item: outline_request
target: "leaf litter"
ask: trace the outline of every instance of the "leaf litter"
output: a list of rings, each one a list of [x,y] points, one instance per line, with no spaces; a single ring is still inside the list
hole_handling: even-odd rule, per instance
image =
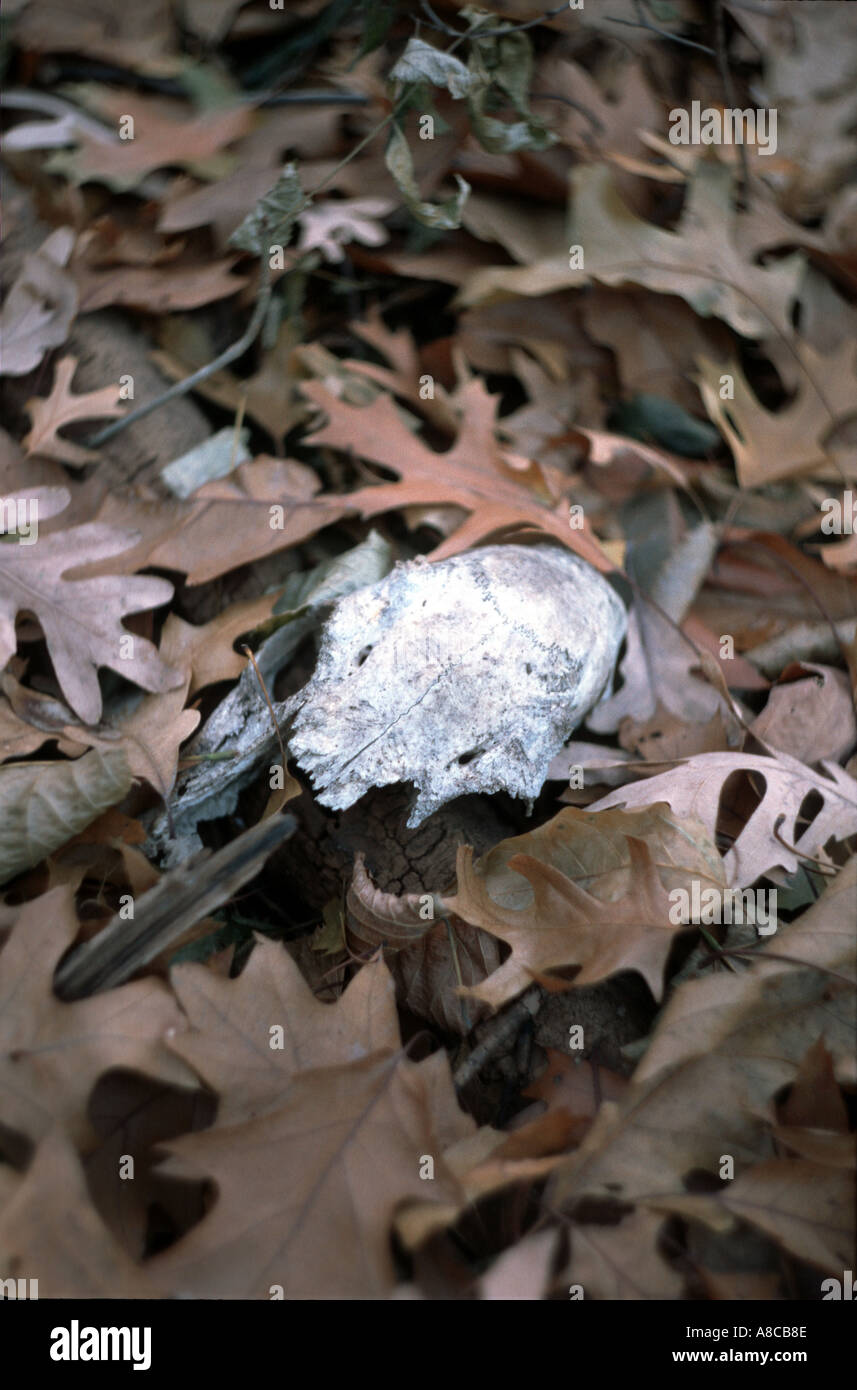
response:
[[[853,174],[857,30],[852,6],[799,7],[789,19],[727,4],[719,21],[678,0],[649,24],[645,7],[599,5],[516,20],[471,6],[307,5],[258,17],[236,3],[121,14],[34,0],[13,8],[6,29],[5,161],[21,187],[5,220],[0,459],[0,1281],[27,1269],[44,1297],[555,1300],[789,1299],[842,1277],[853,1250],[857,796]],[[779,111],[779,146],[674,143],[667,108],[697,95],[720,108],[763,95]],[[164,377],[163,396],[142,398],[123,355],[129,335]],[[170,411],[193,391],[206,437],[182,435]],[[137,1183],[117,1177],[119,1143],[141,1166]],[[132,454],[125,425],[146,419],[146,453]],[[106,347],[88,370],[87,324]]]

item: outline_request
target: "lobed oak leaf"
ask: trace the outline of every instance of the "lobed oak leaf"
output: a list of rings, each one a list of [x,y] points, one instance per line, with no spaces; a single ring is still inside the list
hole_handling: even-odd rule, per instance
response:
[[[377,1299],[389,1296],[396,1279],[390,1236],[393,1214],[404,1201],[426,1201],[426,1184],[419,1176],[426,1155],[434,1159],[433,1199],[454,1214],[462,1198],[458,1184],[443,1162],[433,1121],[433,1096],[423,1068],[389,1053],[375,1054],[349,1064],[298,1073],[284,1085],[279,1106],[242,1123],[182,1137],[165,1145],[172,1156],[162,1170],[167,1175],[208,1173],[217,1184],[218,1196],[212,1211],[172,1249],[150,1261],[146,1272],[164,1292],[200,1297],[269,1298],[273,1287],[280,1286],[285,1299]],[[452,1090],[447,1067],[446,1087]]]
[[[76,151],[56,154],[50,162],[50,171],[63,173],[77,183],[97,180],[120,192],[133,188],[150,172],[168,165],[198,166],[203,174],[220,167],[206,164],[226,146],[248,133],[253,124],[253,111],[246,105],[212,111],[191,118],[180,104],[127,91],[86,84],[79,87],[77,94],[81,104],[87,104],[115,129],[123,119],[133,119],[133,138],[97,139],[87,133],[81,135]]]
[[[143,1299],[157,1297],[157,1291],[140,1268],[113,1238],[92,1202],[85,1175],[71,1144],[58,1125],[43,1137],[24,1177],[12,1181],[5,1201],[0,1200],[0,1285],[5,1277],[38,1280],[38,1297],[53,1299]]]
[[[559,871],[527,854],[514,855],[508,866],[525,877],[533,890],[533,902],[529,908],[514,910],[499,907],[473,872],[472,853],[466,846],[458,851],[458,892],[445,900],[448,910],[505,941],[512,949],[511,957],[482,984],[461,992],[498,1008],[536,981],[552,983],[549,972],[575,965],[582,966],[573,983],[588,986],[624,969],[635,969],[643,976],[656,999],[662,996],[664,966],[678,926],[670,921],[670,901],[644,843],[628,836],[628,848],[635,877],[633,890],[617,901],[605,902],[580,888]]]
[[[175,782],[180,746],[196,729],[200,721],[200,712],[184,708],[191,681],[191,672],[197,629],[171,613],[164,626],[159,652],[161,659],[182,675],[182,682],[170,690],[145,696],[131,713],[103,730],[89,730],[73,725],[64,727],[62,751],[76,757],[82,746],[116,748],[117,742],[124,750],[133,776],[149,782],[166,799]]]
[[[28,254],[24,259],[20,273],[9,290],[0,312],[0,333],[3,349],[0,373],[8,375],[24,375],[37,366],[49,350],[64,343],[78,308],[78,294],[72,278],[65,269],[74,241],[73,231],[68,227],[55,229],[37,252]]]
[[[397,1051],[400,1042],[392,980],[385,964],[379,959],[364,966],[334,1005],[316,1000],[288,951],[273,941],[258,939],[247,966],[236,979],[220,978],[201,965],[185,964],[172,968],[171,987],[188,1018],[189,1027],[168,1044],[220,1095],[217,1126],[255,1118],[280,1104],[297,1072],[339,1065],[374,1054]],[[272,1046],[273,1028],[282,1028],[282,1046]]]
[[[152,642],[124,631],[121,615],[157,607],[170,599],[174,588],[168,581],[153,577],[106,576],[88,579],[66,577],[68,571],[129,549],[137,539],[134,534],[98,523],[89,523],[38,537],[35,544],[0,545],[0,666],[5,665],[16,649],[15,620],[20,611],[34,614],[43,629],[58,681],[72,710],[89,725],[98,723],[103,705],[96,672],[102,664],[151,691],[167,691],[180,683],[182,677],[163,662]],[[14,503],[14,499],[0,499],[0,506]]]
[[[350,494],[347,500],[367,518],[404,505],[458,505],[469,515],[456,532],[433,552],[432,559],[447,558],[477,544],[500,530],[525,527],[548,533],[605,573],[613,568],[585,519],[582,529],[570,528],[563,498],[569,488],[568,479],[557,471],[503,452],[495,438],[497,401],[477,378],[462,387],[456,402],[461,406],[461,422],[457,440],[446,453],[436,453],[409,430],[391,399],[383,395],[363,409],[336,398],[319,382],[304,383],[301,391],[327,415],[327,423],[309,437],[311,443],[347,450],[401,476],[400,483],[377,483]]]
[[[850,466],[849,449],[836,444],[836,428],[857,413],[857,347],[847,339],[829,353],[818,352],[807,342],[798,343],[795,348],[802,370],[794,400],[775,412],[767,409],[756,396],[737,360],[716,362],[703,355],[697,358],[697,383],[708,414],[729,443],[734,457],[739,483],[745,489],[811,473],[837,477]],[[724,374],[732,379],[734,395],[724,400],[719,393]]]
[[[327,262],[338,263],[344,259],[343,245],[354,240],[368,246],[379,246],[388,240],[389,234],[379,220],[393,211],[395,206],[392,200],[383,198],[354,198],[341,200],[329,200],[313,204],[298,218],[301,229],[298,246],[302,252],[317,249]]]
[[[580,1148],[556,1175],[548,1198],[560,1206],[573,1205],[585,1195],[599,1195],[623,1202],[656,1198],[686,1199],[685,1174],[697,1168],[718,1174],[722,1153],[731,1154],[738,1169],[770,1157],[770,1133],[766,1118],[772,1097],[784,1086],[794,1081],[808,1048],[823,1036],[841,1080],[850,1081],[857,1075],[853,1057],[857,1022],[853,981],[857,965],[853,927],[857,863],[853,858],[814,906],[795,923],[780,929],[774,942],[759,949],[754,967],[742,974],[719,973],[680,984],[658,1021],[651,1042],[619,1103],[605,1102]]]
[[[38,454],[74,466],[81,466],[98,458],[98,453],[62,438],[57,431],[78,420],[122,416],[124,407],[118,406],[120,386],[109,386],[79,395],[72,394],[71,385],[78,363],[76,357],[68,356],[61,359],[57,364],[53,387],[49,396],[44,398],[34,397],[27,401],[25,408],[32,421],[32,428],[22,442],[22,446],[27,454]]]
[[[443,898],[446,907],[467,922],[508,942],[513,954],[482,984],[464,993],[497,1008],[549,971],[580,965],[574,986],[590,985],[622,969],[636,969],[643,975],[657,999],[661,995],[663,967],[679,926],[670,920],[670,891],[695,879],[716,887],[724,882],[718,851],[699,823],[688,817],[681,823],[662,806],[651,806],[642,814],[611,818],[567,807],[542,828],[502,842],[473,865],[471,850],[458,850],[458,894]]]
[[[709,835],[714,836],[724,783],[735,773],[755,774],[762,788],[761,799],[723,859],[729,885],[747,886],[775,868],[794,873],[804,857],[814,858],[829,840],[841,841],[857,831],[857,781],[835,763],[822,761],[819,773],[785,753],[767,757],[740,752],[700,753],[666,772],[632,786],[620,787],[592,805],[592,812],[619,807],[634,809],[665,800],[679,819],[689,815],[701,821]],[[820,798],[821,806],[807,827],[801,821],[801,808],[811,792]]]
[[[470,306],[512,294],[539,296],[592,280],[611,287],[632,283],[663,294],[680,294],[698,314],[723,319],[742,336],[757,339],[776,333],[791,339],[793,331],[790,315],[800,290],[806,267],[805,257],[798,251],[767,268],[756,265],[745,247],[739,216],[731,205],[734,172],[717,162],[699,161],[688,183],[687,200],[675,232],[647,223],[628,208],[619,193],[607,164],[582,165],[573,172],[573,220],[570,243],[585,247],[585,268],[570,269],[567,249],[523,267],[492,267],[472,274],[458,297],[459,305]]]
[[[96,1140],[86,1108],[94,1084],[106,1070],[124,1067],[181,1087],[194,1086],[195,1076],[165,1044],[167,1029],[182,1030],[182,1015],[163,981],[149,978],[72,1003],[61,1003],[52,991],[55,967],[79,931],[72,885],[61,886],[24,905],[0,954],[0,1110],[5,1126],[37,1140],[59,1123],[80,1150],[92,1149]]]

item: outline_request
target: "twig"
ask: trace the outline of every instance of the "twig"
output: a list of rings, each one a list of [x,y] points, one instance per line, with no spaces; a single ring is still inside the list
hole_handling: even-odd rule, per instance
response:
[[[606,128],[603,122],[592,112],[582,104],[566,96],[556,93],[531,93],[530,101],[555,101],[571,107],[586,118],[599,134],[605,133]]]
[[[504,37],[512,33],[531,29],[564,12],[568,12],[567,0],[563,3],[529,21],[490,30],[476,29],[464,32],[456,30],[441,19],[426,0],[421,0],[421,7],[431,27],[457,39],[470,38]]]
[[[541,1005],[542,991],[540,986],[533,984],[515,1004],[491,1023],[486,1035],[453,1074],[454,1085],[459,1089],[468,1084],[484,1066],[518,1030],[522,1024],[537,1014]]]
[[[814,962],[777,953],[773,953],[766,950],[762,951],[755,947],[740,947],[724,948],[716,953],[712,952],[709,958],[733,956],[744,957],[763,962],[772,960],[793,965],[803,969],[814,970],[846,984],[852,988],[857,988],[857,981],[838,972]]]
[[[734,85],[726,51],[724,5],[722,0],[717,0],[716,17],[717,59],[727,103],[730,109],[735,110],[737,106]],[[739,155],[741,166],[741,179],[737,192],[736,203],[739,208],[746,208],[749,199],[750,181],[749,161],[743,137],[739,143]]]
[[[120,985],[144,965],[157,957],[209,913],[233,896],[239,887],[259,873],[270,853],[294,832],[297,822],[289,815],[273,817],[246,830],[213,855],[208,849],[164,875],[156,885],[136,900],[134,921],[128,922],[117,914],[97,936],[72,950],[60,963],[54,975],[54,992],[63,1000],[77,999]]]
[[[633,21],[609,16],[604,17],[610,22],[629,27],[640,27],[662,38],[702,52],[710,56],[716,56],[714,49],[657,27],[649,22],[645,16],[641,0],[634,0],[635,11],[638,17],[637,21]]]
[[[219,370],[241,357],[254,342],[263,326],[271,296],[270,266],[264,256],[260,263],[260,281],[253,313],[245,331],[240,338],[218,356],[189,376],[174,384],[152,400],[141,405],[125,416],[87,438],[84,442],[87,448],[97,448],[107,442],[125,428],[168,402],[185,394]]]

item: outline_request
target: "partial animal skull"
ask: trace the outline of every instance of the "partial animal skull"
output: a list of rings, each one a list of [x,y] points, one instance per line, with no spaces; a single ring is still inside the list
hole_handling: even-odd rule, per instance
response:
[[[387,577],[342,599],[325,625],[315,674],[290,704],[298,711],[289,743],[299,765],[311,775],[320,803],[338,811],[351,806],[371,787],[409,780],[419,792],[407,825],[415,827],[448,801],[467,793],[504,791],[529,800],[539,793],[552,759],[608,686],[627,624],[624,606],[610,585],[590,565],[556,545],[489,546],[433,564],[422,558],[398,564]]]

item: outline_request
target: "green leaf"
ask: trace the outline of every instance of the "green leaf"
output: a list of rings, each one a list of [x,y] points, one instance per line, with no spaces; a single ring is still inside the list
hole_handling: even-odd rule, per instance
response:
[[[248,215],[230,237],[230,244],[260,257],[268,255],[271,246],[288,244],[297,218],[309,205],[310,201],[302,190],[295,163],[289,163],[284,168],[276,183],[257,203]]]
[[[461,215],[465,200],[470,192],[470,186],[458,173],[454,176],[458,185],[458,194],[440,205],[421,200],[415,177],[412,156],[405,137],[400,129],[394,125],[385,155],[385,162],[411,214],[424,225],[439,230],[455,230],[461,226]]]
[[[0,884],[36,865],[82,830],[105,811],[122,800],[130,789],[133,779],[124,749],[112,749],[104,753],[95,749],[74,761],[50,763],[21,763],[0,769],[0,801],[4,807],[0,833]]]

